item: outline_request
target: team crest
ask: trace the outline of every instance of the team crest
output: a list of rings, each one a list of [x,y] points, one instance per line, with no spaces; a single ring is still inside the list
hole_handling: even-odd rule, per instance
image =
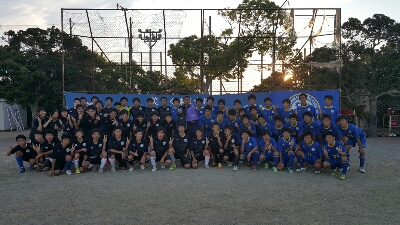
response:
[[[156,109],[152,109],[153,113],[155,110]]]
[[[296,127],[296,130],[299,130],[299,127]]]
[[[127,127],[130,127],[130,124],[128,122]]]
[[[164,140],[163,145],[166,145],[166,142]]]
[[[249,143],[249,146],[252,146],[252,143]]]
[[[331,113],[334,113],[334,110],[331,110]]]
[[[25,151],[28,153],[30,153],[30,150],[28,149]]]
[[[310,149],[313,151],[315,151],[315,148]]]
[[[167,111],[170,111],[170,108],[167,108]]]
[[[67,147],[66,152],[70,152],[70,149],[68,148]]]
[[[299,107],[301,104],[299,98],[300,93],[296,93],[298,94],[295,94],[290,97],[289,98],[291,103],[290,106],[291,109],[296,110],[298,105]],[[320,107],[320,104],[317,99],[313,96],[309,94],[307,94],[307,99],[306,101],[308,105],[312,105],[317,111]],[[318,114],[319,114],[319,112],[315,112]],[[308,110],[310,110],[309,108]]]
[[[123,141],[122,140],[121,145],[124,145],[126,143]]]
[[[337,148],[336,146],[336,150],[339,150],[338,146]]]
[[[143,147],[145,145],[141,144],[140,143],[140,147]]]
[[[204,144],[205,142],[203,139],[202,143]]]
[[[86,145],[86,143],[81,144],[85,147]]]
[[[185,144],[187,141],[187,139],[184,139]]]
[[[231,143],[235,143],[235,140],[233,139],[232,138]]]
[[[156,127],[159,127],[159,124],[156,124]]]
[[[99,147],[102,147],[104,145],[100,144],[99,143]],[[92,148],[93,148],[93,147],[92,146]]]

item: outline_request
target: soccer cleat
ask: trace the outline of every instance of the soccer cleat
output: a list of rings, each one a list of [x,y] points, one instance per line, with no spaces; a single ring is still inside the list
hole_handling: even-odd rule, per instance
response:
[[[253,170],[256,171],[257,169],[257,165],[253,165]]]
[[[305,171],[307,169],[305,167],[302,167],[295,170],[298,172]]]
[[[140,167],[143,171],[145,169],[145,165],[143,164],[141,164]]]
[[[76,169],[75,172],[76,170],[76,174],[80,174],[80,169]]]
[[[293,174],[292,173],[294,172],[292,168],[288,168],[289,173]]]
[[[360,167],[359,170],[361,173],[365,173],[365,171],[364,167]]]
[[[320,174],[320,170],[315,170],[314,173],[316,174]]]
[[[160,165],[161,169],[165,169],[165,164],[162,164]]]
[[[19,173],[24,173],[25,172],[25,168],[23,167],[22,166],[18,172]]]
[[[96,166],[92,166],[92,172],[95,172],[96,170]]]
[[[348,165],[347,171],[351,170],[350,169],[350,165]]]
[[[115,166],[112,166],[111,168],[111,172],[116,172]]]
[[[222,169],[222,164],[220,162],[218,165],[218,169]]]
[[[72,172],[70,170],[66,170],[66,174],[68,175],[72,175]]]
[[[267,162],[264,167],[264,169],[268,170],[269,168],[269,166]]]
[[[131,166],[129,169],[130,172],[131,170],[131,173],[134,169],[135,168]]]
[[[229,162],[227,162],[229,168],[230,167],[232,166],[232,162],[227,161]]]
[[[157,171],[157,167],[153,167],[152,170],[152,172],[156,172]]]
[[[341,174],[339,178],[341,179],[339,180],[345,180],[346,179],[346,175],[345,174]]]
[[[276,174],[278,171],[277,167],[273,167],[273,170]]]
[[[233,171],[237,171],[238,170],[238,166],[234,166],[233,169]]]
[[[30,171],[34,170],[34,165],[30,165],[29,169]]]
[[[99,170],[99,174],[102,174],[103,172],[103,168],[100,168]]]
[[[260,165],[261,163],[261,161],[259,161],[258,160],[257,165]]]
[[[176,168],[176,164],[172,164],[169,168],[169,170],[174,170]]]
[[[297,163],[297,167],[301,167],[302,166],[298,161]]]
[[[91,169],[93,166],[93,164],[90,164],[88,168],[89,169]]]
[[[332,169],[331,175],[336,175],[338,171],[338,170],[337,166],[333,171]],[[339,170],[341,170],[340,168]]]
[[[206,169],[210,169],[210,167],[207,163],[205,166]]]
[[[246,164],[246,167],[251,167],[251,162],[249,160]]]

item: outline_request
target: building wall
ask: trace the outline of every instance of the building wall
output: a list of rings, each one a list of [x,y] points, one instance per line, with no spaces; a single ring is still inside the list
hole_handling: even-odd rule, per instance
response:
[[[27,111],[20,106],[18,104],[16,108],[15,109],[15,105],[10,105],[6,103],[5,99],[0,99],[0,131],[15,130],[17,129],[16,122],[15,124],[14,118],[12,118],[8,109],[8,106],[11,106],[12,111],[16,114],[19,112],[20,119],[22,120],[23,127],[26,128],[27,126]],[[19,120],[19,118],[16,119]]]

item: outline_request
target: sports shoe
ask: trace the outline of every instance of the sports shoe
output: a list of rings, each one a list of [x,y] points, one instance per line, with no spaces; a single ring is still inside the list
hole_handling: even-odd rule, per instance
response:
[[[24,173],[25,172],[25,168],[23,167],[22,166],[18,172],[19,173]]]
[[[316,174],[320,174],[320,170],[315,170],[314,173]]]
[[[257,169],[257,165],[253,165],[253,170],[256,171]]]
[[[294,172],[292,168],[288,168],[289,173],[293,174],[292,173]]]
[[[99,170],[99,174],[102,174],[103,172],[103,168],[100,168]]]
[[[165,164],[162,164],[160,165],[161,169],[165,169]]]
[[[238,170],[238,166],[234,166],[233,169],[233,171],[237,171]]]
[[[220,162],[218,165],[218,169],[222,169],[222,164]]]
[[[273,167],[273,170],[276,174],[278,171],[277,167]]]
[[[97,166],[92,166],[92,172],[95,172],[97,168],[95,167]]]
[[[88,168],[89,169],[91,169],[93,166],[93,164],[90,164]]]
[[[365,171],[364,167],[360,167],[359,170],[361,173],[365,173]]]
[[[153,172],[157,171],[157,167],[153,167],[152,169],[152,173]]]
[[[338,171],[338,170],[337,166],[333,171],[332,169],[331,175],[336,175]],[[341,172],[342,169],[343,168],[339,169]]]
[[[269,166],[267,162],[264,167],[264,169],[268,170],[269,168]]]
[[[66,170],[66,174],[68,175],[72,175],[72,172],[70,170]]]
[[[75,172],[76,170],[76,174],[80,174],[80,169],[76,169]]]
[[[169,170],[174,170],[176,168],[176,164],[172,164],[169,168]]]
[[[112,166],[111,168],[111,172],[116,172],[115,166]]]
[[[341,174],[339,178],[341,179],[339,180],[345,180],[346,179],[346,175],[345,174]]]
[[[301,167],[301,168],[296,169],[296,173],[297,172],[305,171],[307,169],[305,167]]]
[[[350,169],[350,165],[348,165],[347,171],[351,170]]]
[[[228,161],[227,165],[228,163],[228,167],[231,167],[232,166],[232,162]]]
[[[258,160],[257,165],[260,165],[261,163],[261,161],[259,161]]]
[[[143,164],[141,165],[140,166],[140,167],[142,170],[145,169],[145,165]]]
[[[134,169],[135,168],[131,166],[129,169],[130,172],[131,170],[131,173]]]
[[[208,164],[206,165],[205,166],[206,169],[210,169],[210,167]]]
[[[30,171],[34,170],[34,165],[30,165],[29,169]]]
[[[249,160],[246,164],[246,167],[251,167],[251,162]]]

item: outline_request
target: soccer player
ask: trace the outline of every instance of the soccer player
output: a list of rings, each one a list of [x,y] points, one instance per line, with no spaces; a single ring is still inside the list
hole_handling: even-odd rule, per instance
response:
[[[103,111],[102,113],[103,106],[103,102],[99,100],[100,101],[96,101],[95,104],[93,104],[96,108],[96,116],[103,117]]]
[[[216,121],[219,125],[221,132],[224,128],[225,126],[224,116],[224,112],[220,110],[218,110],[216,114],[217,118],[216,116],[215,123]]]
[[[255,103],[256,97],[254,94],[250,94],[248,97],[248,99],[249,105],[245,106],[246,114],[250,116],[251,116],[250,111],[250,106],[255,106],[257,110],[257,104]],[[258,114],[261,112],[257,111],[257,115]]]
[[[190,164],[189,147],[190,141],[189,137],[190,136],[185,133],[185,125],[184,123],[180,123],[177,125],[178,129],[178,134],[175,135],[173,139],[169,143],[170,150],[169,151],[173,152],[179,157],[181,164],[181,166],[185,166],[186,169],[190,168]]]
[[[259,115],[256,106],[250,106],[249,109],[250,114],[250,118],[249,118],[251,123],[256,126],[257,124],[257,120]]]
[[[170,111],[171,111],[172,117],[172,119],[176,121],[177,123],[178,115],[182,113],[182,112],[179,106],[180,102],[179,98],[174,98],[173,101],[173,106]]]
[[[82,96],[80,99],[80,104],[83,105],[83,106],[85,110],[87,106],[88,106],[86,97]]]
[[[105,107],[101,109],[101,114],[102,112],[103,117],[108,117],[110,113],[113,108],[112,106],[113,98],[111,97],[106,97],[105,104],[106,102],[106,106]]]
[[[274,172],[278,172],[276,171],[278,170],[283,170],[287,163],[289,164],[287,165],[289,173],[293,173],[293,167],[295,156],[296,142],[296,138],[292,137],[291,136],[291,132],[289,128],[285,127],[282,131],[282,138],[279,139],[277,145],[278,147],[278,151],[280,155],[280,162],[278,163],[277,170],[274,168]]]
[[[328,168],[332,170],[332,175],[335,175],[337,172],[339,167],[342,167],[342,173],[340,176],[341,181],[346,179],[347,168],[348,166],[348,161],[346,149],[342,142],[338,141],[335,140],[335,135],[333,132],[329,132],[326,134],[326,138],[327,144],[325,144],[323,148],[323,152],[325,159],[326,160],[322,163],[324,168]]]
[[[19,169],[18,173],[23,173],[25,172],[25,168],[23,164],[24,161],[29,163],[30,167],[30,170],[33,170],[36,163],[35,156],[36,158],[37,153],[33,148],[32,146],[26,143],[26,137],[23,135],[18,135],[16,138],[17,145],[14,147],[15,146],[10,146],[10,148],[8,152],[7,151],[7,156],[10,156],[11,154],[15,154],[15,158],[19,167]]]
[[[208,96],[207,99],[207,105],[211,106],[212,110],[212,112],[213,112],[219,108],[219,106],[214,105],[214,102],[215,100],[213,96]]]
[[[123,110],[119,113],[121,118],[118,122],[118,125],[122,127],[122,135],[123,137],[132,138],[133,124],[133,122],[129,119],[128,114],[129,113],[125,110]]]
[[[323,157],[322,149],[319,143],[315,142],[313,139],[313,133],[310,131],[305,131],[303,135],[304,139],[297,148],[296,155],[298,163],[302,166],[298,169],[295,170],[299,172],[307,170],[306,169],[305,165],[304,167],[304,162],[305,162],[311,165],[314,165],[315,169],[315,174],[319,174],[320,173],[320,169],[322,166],[322,155]]]
[[[290,115],[295,113],[295,110],[291,109],[290,106],[291,102],[290,99],[284,99],[282,102],[283,108],[277,108],[277,113],[275,113],[279,115],[283,118],[283,122],[285,123],[289,121],[289,117]]]
[[[235,99],[234,102],[234,109],[236,113],[236,116],[239,117],[239,111],[241,107],[241,101],[239,99]]]
[[[320,127],[319,128],[319,133],[321,134],[319,137],[319,142],[321,146],[324,146],[326,143],[326,139],[325,139],[327,131],[328,132],[333,132],[335,135],[335,140],[340,141],[340,137],[342,137],[342,135],[339,131],[338,127],[334,124],[336,123],[332,123],[331,116],[328,114],[324,114],[322,117],[322,123]]]
[[[283,119],[280,115],[276,115],[274,119],[275,121],[275,125],[271,127],[271,134],[272,138],[274,138],[276,142],[281,138],[282,134],[282,130],[283,126],[282,123]]]
[[[70,117],[76,117],[78,115],[76,106],[79,104],[80,104],[80,98],[74,98],[73,106],[74,104],[74,106],[68,110],[70,115],[72,116]]]
[[[90,137],[93,129],[96,128],[100,127],[99,126],[100,117],[98,116],[96,116],[96,110],[95,106],[92,105],[87,107],[87,111],[88,115],[84,116],[79,120],[78,120],[77,124],[84,132],[84,136],[86,137]]]
[[[126,109],[129,113],[131,108],[128,106],[127,105],[128,101],[127,97],[124,96],[120,98],[120,104],[121,102],[120,110]]]
[[[258,143],[261,141],[262,137],[264,132],[263,131],[265,130],[269,132],[267,133],[271,133],[271,129],[270,124],[266,122],[263,115],[259,115],[258,119],[257,117],[256,134],[256,139]]]
[[[253,170],[257,170],[257,166],[260,155],[259,151],[258,150],[258,146],[257,142],[255,138],[249,135],[249,131],[243,130],[242,129],[241,134],[240,149],[240,153],[241,153],[240,157],[243,161],[243,162],[247,163],[247,167],[251,167],[251,161],[253,161]]]
[[[128,118],[130,118],[130,116],[134,119],[136,119],[139,112],[143,112],[143,116],[144,115],[145,107],[141,105],[140,100],[139,98],[135,98],[131,101],[133,101],[133,105],[130,109],[130,111],[128,111]]]
[[[103,117],[99,116],[100,120],[100,125],[102,133],[101,135],[106,135],[109,137],[111,137],[115,126],[119,126],[118,117],[118,112],[116,109],[112,109],[108,117]]]
[[[168,112],[169,114],[170,112],[171,106],[168,106],[167,103],[167,98],[163,96],[162,98],[161,96],[160,103],[161,101],[161,105],[162,106],[158,107],[159,115],[160,119],[163,120],[164,120]]]
[[[202,106],[203,104],[203,99],[201,98],[196,98],[196,111],[199,118],[204,114],[204,107]]]
[[[159,118],[157,113],[155,112],[154,111],[151,115],[150,121],[147,124],[147,126],[144,135],[145,135],[144,137],[154,136],[154,138],[157,134],[157,130],[160,126],[161,128],[161,120]],[[150,141],[148,138],[147,141]]]
[[[119,112],[121,111],[121,102],[115,102],[114,104],[114,108]],[[128,112],[129,114],[129,111]]]
[[[263,130],[261,134],[262,138],[259,142],[259,148],[260,156],[259,161],[261,162],[265,162],[265,164],[264,169],[268,170],[269,168],[269,163],[272,162],[273,164],[273,169],[276,173],[278,171],[276,168],[279,162],[280,156],[277,148],[277,144],[274,138],[271,138],[268,130]]]
[[[315,141],[316,137],[318,137],[321,135],[319,131],[320,131],[319,126],[316,122],[312,120],[312,116],[311,112],[307,112],[309,111],[303,113],[303,122],[301,123],[302,127],[303,133],[307,131],[311,131],[313,135],[313,141]],[[301,141],[297,142],[300,143],[300,142]]]
[[[37,172],[41,172],[41,171],[40,164],[39,166],[40,161],[44,161],[44,170],[49,170],[51,167],[51,160],[52,162],[51,156],[54,146],[58,143],[57,139],[54,139],[54,131],[50,129],[46,129],[44,132],[45,141],[39,146],[35,150],[37,151],[36,162],[37,168],[36,166]],[[44,160],[40,159],[44,157]]]
[[[339,110],[332,106],[333,98],[333,96],[331,95],[327,95],[324,97],[325,103],[325,107],[321,109],[320,110],[320,115],[321,121],[324,114],[327,114],[331,116],[331,122],[332,120],[335,125],[337,120],[337,119],[339,115]]]
[[[51,176],[55,175],[56,176],[60,175],[65,166],[66,169],[66,174],[68,175],[72,175],[72,173],[70,170],[72,163],[72,156],[70,156],[74,154],[74,147],[73,145],[71,149],[69,146],[72,137],[71,135],[66,133],[61,136],[61,142],[54,146],[54,148],[51,155],[52,160],[51,163],[51,170],[49,174]]]
[[[355,125],[348,123],[348,118],[344,115],[342,115],[338,117],[339,125],[339,131],[343,136],[347,137],[346,147],[347,157],[349,162],[350,163],[350,149],[356,145],[357,143],[359,148],[358,150],[360,162],[359,166],[360,164],[359,170],[361,173],[365,173],[364,165],[365,159],[366,137],[366,135],[363,130],[358,127]],[[348,166],[348,168],[350,168],[350,164]]]
[[[145,161],[150,159],[155,158],[151,160],[151,162],[153,166],[152,172],[156,171],[156,167],[155,160],[156,155],[155,151],[152,151],[152,153],[149,153],[149,147],[144,137],[144,131],[141,129],[136,129],[134,133],[134,137],[127,143],[129,144],[128,151],[128,161],[130,165],[130,167],[129,171],[133,171],[134,169],[134,161],[139,161],[139,162],[141,169],[145,169]]]
[[[68,114],[68,110],[65,108],[64,108],[60,110],[60,115],[61,113],[60,120],[60,124],[62,129],[64,133],[68,133],[72,135],[74,132],[74,124],[72,120],[70,115]]]
[[[75,168],[76,174],[81,174],[79,173],[83,172],[82,161],[83,161],[87,151],[87,142],[84,138],[83,135],[83,131],[82,129],[79,129],[75,130],[75,140],[72,141],[72,145],[73,145],[75,150],[73,156],[72,154]]]
[[[144,111],[145,113],[145,117],[146,121],[151,121],[152,114],[155,113],[156,113],[157,116],[159,116],[159,112],[158,109],[153,106],[154,102],[154,99],[150,97],[151,98],[147,98],[147,105],[149,106],[145,107]]]
[[[212,108],[210,105],[206,105],[208,106],[205,106],[205,111],[204,115],[202,115],[199,119],[199,125],[201,126],[205,137],[207,137],[211,134],[212,130],[212,124],[216,119],[215,115],[212,114]]]
[[[74,129],[78,129],[79,127],[78,123],[83,117],[87,115],[84,109],[83,105],[79,104],[76,107],[77,114],[76,115],[76,116],[71,117],[71,119],[74,125]]]
[[[82,163],[82,167],[84,171],[90,168],[93,172],[96,171],[96,164],[100,164],[99,173],[100,174],[102,174],[105,165],[107,160],[107,136],[105,135],[104,134],[103,139],[101,142],[100,137],[100,132],[98,129],[94,129],[92,133],[92,141],[89,142],[87,146],[87,153],[84,157],[84,159]]]
[[[238,163],[240,155],[239,152],[240,152],[239,147],[240,149],[239,141],[238,137],[234,136],[232,133],[232,127],[228,125],[224,127],[224,133],[225,135],[222,141],[224,149],[224,153],[223,160],[227,162],[228,166],[232,166],[232,162],[233,160],[234,164],[233,170],[236,171],[238,170]]]
[[[223,134],[220,130],[219,125],[217,122],[213,122],[211,126],[212,128],[212,133],[207,137],[208,139],[209,144],[208,146],[210,150],[211,155],[211,166],[215,167],[217,164],[220,169],[222,166],[222,161],[224,156],[223,139],[224,139]]]
[[[272,102],[271,98],[267,97],[264,100],[265,106],[264,110],[262,106],[260,106],[259,110],[260,114],[264,116],[265,119],[268,124],[273,125],[274,123],[274,118],[276,114],[276,107],[271,105],[272,103]]]
[[[228,112],[228,116],[229,117],[225,118],[225,123],[224,121],[225,126],[230,126],[232,130],[232,135],[238,138],[240,137],[239,132],[239,125],[241,122],[237,117],[236,110],[234,109],[229,109]]]
[[[303,113],[307,111],[311,113],[313,118],[313,119],[317,120],[318,118],[317,116],[315,107],[311,105],[308,105],[307,100],[307,94],[303,93],[302,92],[299,96],[299,98],[301,105],[299,106],[297,106],[296,113],[300,119],[300,121],[303,121]]]
[[[167,113],[165,119],[161,122],[161,126],[165,128],[165,133],[168,140],[173,137],[174,133],[175,135],[176,125],[176,120],[175,122],[172,118],[172,113]]]
[[[204,152],[206,149],[207,144],[208,146],[208,142],[203,136],[203,132],[201,128],[197,128],[195,133],[196,135],[196,137],[192,139],[191,143],[190,144],[190,148],[191,164],[190,166],[194,169],[196,169],[198,167],[198,163],[204,160]]]
[[[139,112],[137,113],[137,117],[133,122],[133,133],[135,130],[141,128],[139,129],[145,130],[147,126],[147,122],[145,118],[144,120],[144,114],[143,112]]]
[[[219,99],[218,102],[218,109],[217,107],[214,111],[214,114],[217,115],[217,114],[220,110],[223,114],[223,118],[226,118],[227,117],[227,113],[228,109],[226,106],[226,101],[223,99]]]
[[[100,101],[98,100],[100,99],[96,96],[92,96],[91,98],[91,102],[87,105],[96,105],[96,102]]]
[[[111,166],[111,172],[116,172],[115,165],[115,160],[119,161],[118,162],[118,165],[121,170],[125,170],[127,166],[126,161],[126,154],[128,149],[129,143],[129,139],[126,139],[128,138],[122,136],[122,127],[118,126],[117,125],[114,129],[114,136],[109,139],[108,142],[109,155],[109,159]]]
[[[175,164],[174,153],[173,151],[169,149],[169,140],[166,135],[166,131],[164,127],[160,127],[157,129],[157,133],[156,137],[152,137],[152,136],[149,137],[150,141],[150,150],[155,152],[156,154],[156,162],[160,162],[161,166],[161,169],[164,169],[166,165],[170,166],[169,170],[173,170],[176,166]]]
[[[46,110],[43,108],[39,107],[37,110],[38,116],[37,118],[33,119],[32,124],[32,126],[29,137],[31,141],[32,140],[34,139],[34,135],[36,131],[40,131],[42,132],[44,131],[43,124],[45,124],[49,119],[50,118],[46,117]]]
[[[303,126],[302,122],[299,122],[297,121],[298,117],[296,114],[291,114],[289,117],[289,122],[286,123],[285,126],[286,127],[290,129],[291,137],[293,137],[297,139],[297,143],[300,143],[302,140],[303,130]]]
[[[251,123],[250,122],[249,116],[247,114],[243,114],[241,118],[242,123],[239,126],[239,132],[242,133],[242,131],[248,131],[248,134],[255,138],[256,134],[256,127]]]
[[[61,126],[59,118],[59,114],[58,110],[55,110],[51,115],[51,117],[43,124],[43,128],[46,129],[53,129],[54,131],[54,136],[57,137],[59,131],[60,133],[61,129]]]

